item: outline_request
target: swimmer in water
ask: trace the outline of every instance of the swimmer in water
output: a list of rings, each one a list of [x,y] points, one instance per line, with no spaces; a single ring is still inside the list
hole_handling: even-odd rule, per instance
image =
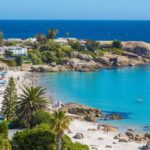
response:
[[[139,96],[137,101],[140,103],[142,102],[142,98],[143,97]]]

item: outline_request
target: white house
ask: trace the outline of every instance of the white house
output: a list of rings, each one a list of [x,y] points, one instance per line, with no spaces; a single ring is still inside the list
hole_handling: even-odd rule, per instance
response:
[[[27,48],[17,47],[6,47],[6,51],[13,53],[12,54],[12,56],[27,56],[28,54]]]
[[[68,45],[68,40],[65,38],[56,38],[58,39],[54,39],[54,42],[58,43],[62,45]]]
[[[37,38],[29,38],[25,40],[23,41],[25,42],[37,43]]]

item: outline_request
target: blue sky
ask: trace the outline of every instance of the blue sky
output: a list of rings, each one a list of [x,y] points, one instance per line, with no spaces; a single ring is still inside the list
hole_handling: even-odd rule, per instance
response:
[[[89,19],[98,20],[133,20],[131,19],[138,20],[150,20],[150,0],[0,0],[0,19],[73,19],[75,20],[79,19],[91,20]]]

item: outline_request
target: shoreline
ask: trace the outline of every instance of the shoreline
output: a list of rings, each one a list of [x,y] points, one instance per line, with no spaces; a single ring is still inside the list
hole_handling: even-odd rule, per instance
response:
[[[74,142],[79,142],[85,144],[87,144],[90,148],[91,150],[93,149],[102,150],[106,150],[109,148],[113,149],[114,150],[125,150],[129,149],[136,150],[146,144],[146,141],[137,142],[135,141],[121,142],[117,141],[120,139],[114,139],[115,136],[119,134],[122,134],[122,137],[125,138],[123,134],[118,130],[113,132],[105,133],[101,128],[100,130],[98,129],[97,128],[99,124],[97,121],[97,123],[85,121],[74,119],[72,120],[70,127],[70,131],[66,133]],[[18,76],[20,77],[20,81],[16,81],[18,93],[19,93],[21,87],[20,86],[19,88],[20,84],[24,83],[29,85],[30,84],[36,83],[38,82],[30,82],[34,80],[33,79],[36,81],[38,80],[38,74],[35,75],[28,71],[13,71],[9,70],[7,76],[7,80],[13,73],[13,77],[17,78]],[[74,137],[76,133],[82,133],[84,137],[82,138],[84,139],[75,139]],[[0,101],[2,101],[2,98],[0,98]],[[110,124],[108,123],[106,122],[106,124]],[[133,132],[136,133],[137,135],[137,132]],[[109,126],[112,127],[114,126]],[[10,132],[11,134],[11,129]],[[39,84],[35,84],[37,85]],[[15,130],[14,132],[16,132]]]
[[[117,135],[121,133],[117,131],[113,132],[109,132],[107,133],[100,129],[100,130],[97,129],[97,125],[99,124],[96,124],[84,121],[75,120],[71,122],[70,129],[70,133],[67,133],[68,136],[75,142],[80,142],[89,146],[91,150],[93,149],[102,150],[106,150],[109,148],[113,149],[114,150],[136,150],[140,148],[141,147],[147,143],[145,141],[141,142],[136,141],[122,142],[117,139],[113,138]],[[75,139],[74,136],[76,133],[80,133],[83,134],[83,138],[81,139]],[[121,134],[122,138],[126,139],[126,136]],[[78,128],[75,127],[79,126],[78,127]]]
[[[120,120],[118,119],[119,120],[115,119],[117,120],[106,119],[108,120],[97,118],[98,121],[96,122],[102,122],[106,124],[110,124],[109,125],[117,127],[121,133],[122,133],[126,132],[124,131],[130,128],[133,128],[131,129],[135,130],[135,132],[140,133],[146,133],[149,131],[144,130],[144,127],[148,126],[147,124],[143,125],[145,124],[140,125],[142,124],[138,125],[137,123],[129,124],[120,123],[122,124],[118,123],[121,122],[121,121],[127,119],[122,116],[124,118]],[[54,95],[58,95],[57,94],[56,92],[52,90],[53,91],[47,91],[50,96],[52,96],[53,100],[56,102],[57,102],[59,98],[58,98]],[[40,73],[41,72],[37,73],[39,75],[47,73],[56,73],[54,72],[44,72]],[[62,100],[64,99],[62,98],[59,100],[64,103],[63,104],[71,103],[72,102],[67,102]],[[77,102],[74,103],[79,104],[87,106],[92,107],[92,106],[87,105],[83,103]],[[132,67],[136,67],[146,65],[150,65],[150,64],[143,64],[141,65],[142,64],[134,66]],[[93,70],[92,72],[98,71],[100,70],[101,72],[101,69],[97,69],[99,70]],[[69,71],[60,71],[63,72],[71,72]],[[117,68],[110,68],[113,69],[119,69]],[[106,113],[104,112],[106,111],[102,110],[103,113]],[[106,68],[102,68],[105,70],[106,70]],[[111,111],[109,114],[111,115]],[[128,67],[130,66],[125,66]],[[120,67],[123,68],[125,67]],[[118,113],[119,115],[119,112]]]

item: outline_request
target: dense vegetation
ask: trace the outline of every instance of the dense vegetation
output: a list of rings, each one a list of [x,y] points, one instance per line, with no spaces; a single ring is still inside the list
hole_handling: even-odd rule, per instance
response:
[[[41,87],[26,87],[22,90],[21,95],[17,96],[14,79],[11,77],[7,86],[4,97],[5,99],[2,104],[2,112],[5,119],[10,122],[2,121],[0,124],[0,149],[3,150],[57,150],[89,150],[88,146],[78,143],[73,143],[69,137],[64,134],[66,129],[68,131],[71,118],[65,114],[62,110],[57,110],[50,114],[47,110],[49,104],[45,95],[45,90]],[[18,131],[14,136],[11,143],[8,139],[8,124],[11,124],[15,122],[20,127],[26,127],[26,130]]]
[[[9,60],[5,61],[8,65],[13,67],[18,66],[22,66],[23,63],[31,63],[34,65],[45,64],[49,64],[53,62],[57,64],[62,64],[62,63],[66,57],[72,58],[73,57],[77,57],[73,55],[73,51],[78,52],[90,55],[94,58],[96,58],[104,55],[105,52],[109,52],[115,54],[121,55],[123,51],[121,41],[115,40],[113,41],[111,46],[104,48],[102,48],[99,42],[90,40],[84,40],[84,42],[80,41],[82,40],[78,40],[72,41],[74,40],[69,39],[70,34],[67,31],[65,34],[67,42],[68,43],[62,43],[56,42],[54,38],[58,35],[59,31],[56,29],[49,29],[47,33],[47,34],[38,33],[35,37],[37,40],[37,42],[25,41],[3,41],[3,33],[0,33],[0,45],[10,46],[14,46],[29,47],[28,50],[28,56],[26,57],[22,57],[18,56],[15,60]],[[8,53],[10,52],[6,52],[6,55],[10,56],[12,55]]]
[[[19,96],[18,101],[17,107],[16,114],[20,123],[26,127],[30,128],[30,124],[32,116],[33,113],[40,109],[45,110],[46,110],[46,109],[48,105],[48,101],[44,95],[45,95],[45,89],[44,89],[41,87],[36,87],[30,86],[32,87],[23,87],[25,88],[21,91],[24,92]]]
[[[13,150],[56,150],[57,144],[56,137],[55,133],[54,133],[50,130],[50,126],[45,124],[42,124],[32,129],[19,132],[16,133],[13,138],[12,142]],[[81,143],[73,143],[69,137],[65,135],[62,138],[62,149],[60,150],[89,150],[88,146],[80,144]]]

